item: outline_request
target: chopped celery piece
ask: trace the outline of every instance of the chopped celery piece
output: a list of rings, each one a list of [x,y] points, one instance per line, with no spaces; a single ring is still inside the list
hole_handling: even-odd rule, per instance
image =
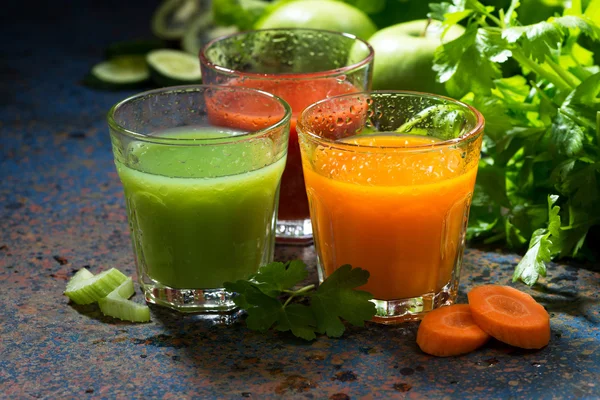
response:
[[[134,294],[134,288],[132,278],[128,278],[105,297],[98,300],[99,305],[101,310],[104,315],[127,321],[136,322],[145,322],[150,321],[149,306],[136,303],[127,299]]]
[[[89,271],[89,270],[85,268],[81,268],[81,269],[77,271],[67,284],[66,288],[66,292],[71,292],[75,286],[76,285],[81,281],[91,278],[95,275]]]
[[[128,278],[115,267],[85,279],[81,278],[86,274],[82,272],[76,280],[77,273],[67,285],[67,290],[63,293],[68,296],[71,300],[77,304],[89,304],[97,301],[111,292]]]

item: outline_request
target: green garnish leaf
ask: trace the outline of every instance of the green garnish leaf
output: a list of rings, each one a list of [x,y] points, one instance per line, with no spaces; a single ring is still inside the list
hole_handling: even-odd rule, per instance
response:
[[[429,18],[436,20],[443,21],[445,25],[449,26],[458,23],[473,13],[473,10],[465,9],[466,0],[460,0],[458,1],[454,1],[454,5],[446,2],[436,3],[432,3],[429,5],[431,12],[427,14]]]
[[[567,115],[559,112],[553,122],[549,130],[549,147],[552,152],[562,155],[571,157],[576,155],[583,150],[583,144],[585,137],[585,129]]]
[[[532,286],[546,272],[546,264],[557,257],[577,257],[591,254],[589,230],[600,225],[600,216],[597,211],[600,199],[600,66],[594,64],[593,41],[600,41],[600,0],[589,2],[584,12],[580,1],[563,3],[569,7],[547,7],[535,1],[535,6],[514,0],[503,9],[495,9],[475,0],[455,0],[451,3],[432,4],[430,17],[441,20],[443,26],[450,26],[460,20],[467,25],[464,35],[437,48],[433,67],[451,95],[458,96],[482,112],[486,121],[484,141],[467,234],[467,238],[508,245],[510,249],[521,250],[529,243],[529,248],[515,270],[514,278]]]
[[[540,275],[545,276],[546,270],[545,263],[551,261],[551,254],[549,249],[552,244],[548,238],[548,232],[544,229],[535,230],[530,242],[529,249],[519,263],[513,275],[513,282],[520,280],[526,284],[531,286],[538,280]]]
[[[353,290],[357,287],[364,285],[368,279],[368,272],[359,268],[352,269],[349,265],[341,267],[323,282],[317,290],[311,285],[295,289],[294,287],[307,277],[306,265],[300,259],[286,263],[276,262],[261,267],[258,272],[247,279],[234,282],[225,282],[224,286],[227,290],[238,294],[234,300],[239,307],[247,311],[246,325],[250,329],[264,332],[271,328],[281,331],[290,331],[297,337],[307,340],[316,339],[316,333],[324,333],[332,337],[340,337],[346,329],[340,318],[356,326],[363,326],[365,321],[371,319],[375,313],[375,305],[369,301],[373,295],[363,291]],[[309,300],[309,305],[303,304]]]
[[[308,276],[308,272],[304,263],[298,260],[294,260],[286,264],[279,262],[274,262],[261,267],[260,272],[252,277],[256,286],[266,294],[276,297],[284,290],[292,287],[298,284]]]
[[[369,292],[354,290],[354,289],[367,283],[369,276],[369,272],[359,268],[352,269],[351,265],[344,265],[339,268],[323,282],[311,297],[311,308],[317,320],[318,332],[333,337],[338,337],[342,335],[345,329],[340,319],[342,318],[356,326],[364,326],[364,321],[372,318],[375,313],[375,305],[369,301],[374,297]]]
[[[498,31],[485,28],[479,28],[474,25],[469,25],[463,35],[439,47],[436,51],[434,69],[438,75],[438,80],[442,83],[447,83],[447,88],[452,95],[459,97],[467,93],[469,88],[475,93],[489,94],[494,86],[494,80],[501,78],[501,71],[497,63],[503,63],[512,55],[511,51],[506,48],[506,43]]]
[[[296,336],[309,341],[316,338],[315,332],[316,322],[312,310],[307,306],[293,303],[288,305],[280,315],[276,329],[280,331],[286,331],[290,330]]]
[[[543,228],[536,230],[533,234],[530,242],[529,249],[517,266],[513,276],[513,282],[520,280],[528,285],[532,285],[538,280],[539,276],[546,276],[546,263],[551,261],[553,253],[559,251],[559,243],[561,239],[561,222],[559,214],[561,208],[554,205],[560,196],[554,195],[548,196],[549,224],[547,229]]]

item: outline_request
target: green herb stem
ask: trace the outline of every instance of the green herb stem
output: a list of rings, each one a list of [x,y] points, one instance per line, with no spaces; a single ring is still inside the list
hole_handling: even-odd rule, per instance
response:
[[[572,113],[568,110],[561,107],[560,112],[561,113],[567,116],[578,124],[582,126],[586,126],[590,128],[591,129],[597,129],[597,126],[592,123],[589,123],[584,120],[580,119],[579,117]]]
[[[525,66],[536,74],[541,78],[545,79],[552,83],[559,89],[568,91],[572,90],[571,86],[559,76],[546,70],[540,65],[535,62],[528,57],[524,55],[520,49],[514,48],[512,51],[512,55],[515,60],[521,65]]]
[[[553,99],[552,99],[538,86],[536,82],[532,81],[530,81],[531,86],[536,89],[536,90],[541,97],[543,98],[551,104],[556,108],[560,108],[560,105],[556,104]]]
[[[502,28],[504,27],[504,22],[489,12],[487,10],[484,5],[484,7],[477,7],[479,12],[481,12],[483,14],[492,21],[498,26]]]
[[[484,240],[484,244],[490,244],[506,238],[506,236],[505,232],[500,232],[495,235],[489,237]]]
[[[315,288],[315,284],[311,284],[297,290],[283,290],[284,293],[290,294],[290,296],[285,302],[283,306],[284,309],[291,301],[294,297],[301,296]]]
[[[578,82],[575,81],[575,77],[559,65],[552,60],[547,54],[546,56],[546,62],[558,76],[559,76],[570,86],[570,90],[574,89],[578,86]]]
[[[600,112],[597,112],[596,115],[596,133],[597,145],[600,146]]]

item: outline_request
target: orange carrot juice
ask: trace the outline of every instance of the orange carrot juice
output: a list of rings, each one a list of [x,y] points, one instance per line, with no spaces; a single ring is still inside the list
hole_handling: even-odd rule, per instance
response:
[[[327,145],[322,144],[302,153],[305,179],[318,254],[326,277],[345,263],[370,271],[369,281],[362,289],[369,291],[378,300],[406,299],[437,293],[453,279],[452,274],[462,254],[468,212],[476,175],[478,157],[467,157],[465,149],[442,145],[440,140],[426,136],[386,133],[352,136]]]

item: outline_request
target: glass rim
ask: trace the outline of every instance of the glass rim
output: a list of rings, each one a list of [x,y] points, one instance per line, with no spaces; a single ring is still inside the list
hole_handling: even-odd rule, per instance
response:
[[[372,62],[375,54],[373,47],[366,41],[352,34],[348,33],[322,29],[302,28],[271,28],[267,29],[257,29],[238,32],[216,38],[210,41],[200,50],[199,57],[201,64],[208,68],[228,75],[259,79],[300,80],[307,80],[311,79],[333,77],[357,70]],[[268,73],[246,72],[221,66],[209,61],[205,54],[208,49],[216,43],[239,36],[243,36],[263,32],[290,32],[318,32],[340,37],[344,37],[361,43],[365,45],[369,52],[367,56],[358,62],[340,68],[314,72],[302,73],[293,72],[289,73]]]
[[[262,136],[266,133],[282,127],[291,121],[292,113],[291,107],[285,100],[280,97],[265,91],[253,88],[234,86],[226,86],[197,84],[199,85],[190,85],[170,86],[141,92],[130,96],[118,102],[112,106],[108,112],[107,117],[109,128],[131,138],[145,142],[168,145],[193,146],[218,145],[235,143],[251,139]],[[213,89],[218,91],[241,92],[255,93],[275,101],[283,107],[283,116],[276,122],[265,128],[260,129],[233,136],[225,136],[213,138],[169,138],[140,133],[126,128],[115,120],[115,114],[123,105],[144,97],[172,92],[173,93],[185,93],[196,92],[198,93],[208,89]]]
[[[425,151],[454,146],[461,143],[473,141],[479,137],[484,131],[485,121],[481,112],[475,108],[461,101],[446,96],[430,93],[400,90],[375,90],[350,93],[329,97],[314,103],[303,109],[297,119],[296,126],[299,136],[303,136],[315,142],[328,145],[330,147],[355,151],[364,150],[368,151],[385,150],[404,151],[408,152],[415,151]],[[374,95],[390,95],[395,94],[410,97],[423,97],[444,100],[464,108],[475,116],[475,125],[464,134],[456,138],[444,140],[432,143],[414,145],[394,146],[369,145],[365,144],[346,143],[322,137],[307,128],[306,120],[308,112],[322,104],[340,99],[363,95],[369,96]]]

